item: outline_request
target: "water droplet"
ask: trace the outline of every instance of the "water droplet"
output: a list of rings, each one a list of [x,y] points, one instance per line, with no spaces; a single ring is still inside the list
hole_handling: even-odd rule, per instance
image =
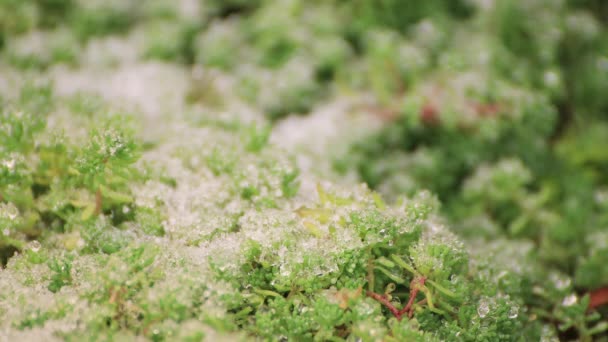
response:
[[[559,290],[563,290],[569,287],[571,283],[571,279],[569,277],[562,275],[557,275],[557,274],[552,277],[552,279],[555,285],[555,288]]]
[[[490,310],[489,304],[486,299],[482,299],[479,304],[478,308],[477,309],[478,315],[482,318],[483,318],[488,314]]]
[[[556,87],[559,85],[560,79],[558,74],[554,71],[547,71],[543,76],[544,83],[549,87]]]
[[[555,331],[549,326],[545,324],[542,329],[540,342],[559,342],[559,340],[556,335]]]
[[[515,305],[514,306],[513,305],[509,311],[509,315],[507,316],[511,319],[514,319],[518,317],[519,307]]]
[[[3,166],[7,168],[12,171],[14,168],[16,163],[14,159],[9,159],[11,160],[5,160],[2,162]]]
[[[5,218],[7,218],[12,221],[16,219],[19,214],[19,210],[12,204],[11,203],[7,204],[0,204],[0,217]]]
[[[32,240],[28,245],[29,249],[35,253],[36,253],[40,250],[41,246],[41,244],[36,240]]]
[[[562,302],[562,305],[566,306],[570,306],[575,305],[578,299],[577,296],[575,294],[571,294],[571,295],[565,297]]]

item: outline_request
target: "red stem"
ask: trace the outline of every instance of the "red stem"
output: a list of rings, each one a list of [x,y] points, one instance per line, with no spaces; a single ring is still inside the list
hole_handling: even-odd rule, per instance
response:
[[[407,305],[400,311],[400,315],[404,315],[407,311],[408,317],[411,318],[413,314],[413,305],[420,289],[420,287],[424,286],[426,279],[425,277],[421,277],[419,278],[415,278],[411,281],[410,286],[410,296]]]
[[[381,295],[373,292],[371,291],[367,291],[367,295],[372,298],[376,300],[387,307],[395,317],[399,320],[401,320],[402,315],[398,309],[387,299],[385,295]]]
[[[401,315],[408,313],[408,317],[411,317],[413,312],[413,308],[412,307],[414,303],[419,290],[416,288],[412,288],[411,290],[409,299],[405,307],[400,310],[399,313]]]
[[[413,314],[413,307],[418,293],[423,285],[424,286],[426,279],[424,276],[419,278],[414,278],[410,284],[410,294],[409,299],[405,307],[399,310],[386,298],[386,295],[382,295],[375,293],[371,291],[367,291],[367,296],[373,298],[388,308],[395,317],[400,321],[404,314],[408,313],[408,318],[411,318]]]
[[[103,200],[102,193],[100,188],[98,188],[95,195],[95,213],[94,211],[95,216],[99,216],[101,213],[103,209]]]

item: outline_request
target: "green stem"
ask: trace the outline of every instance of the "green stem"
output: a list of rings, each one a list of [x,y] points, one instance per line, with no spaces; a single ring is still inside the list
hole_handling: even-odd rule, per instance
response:
[[[413,267],[398,256],[392,253],[391,258],[396,264],[412,273],[413,275],[418,276],[420,275]]]
[[[270,290],[254,289],[253,291],[258,294],[259,294],[265,297],[270,297],[268,296],[275,297],[283,297],[278,293]]]
[[[376,265],[375,268],[376,269],[380,271],[388,277],[393,281],[398,284],[405,284],[405,280],[391,273],[390,271],[383,267],[379,265]]]
[[[373,292],[374,290],[375,285],[374,266],[374,260],[371,256],[371,250],[372,249],[368,250],[368,254],[370,254],[370,256],[368,260],[367,268],[367,272],[368,290]]]
[[[430,284],[440,292],[449,297],[455,299],[459,298],[458,297],[455,293],[451,291],[440,285],[434,281],[429,279],[427,279],[427,282]]]

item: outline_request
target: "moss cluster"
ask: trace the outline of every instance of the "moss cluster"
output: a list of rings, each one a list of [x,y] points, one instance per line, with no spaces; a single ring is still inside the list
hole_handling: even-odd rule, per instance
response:
[[[26,115],[9,112],[5,114],[5,122],[32,124],[24,127],[3,125],[13,132],[22,131],[18,145],[25,149],[27,138],[38,143],[19,156],[24,161],[9,170],[17,178],[3,188],[3,225],[11,230],[4,234],[3,251],[17,253],[9,259],[2,282],[2,314],[16,331],[47,327],[54,336],[70,340],[86,336],[111,339],[139,335],[155,340],[183,338],[182,324],[193,321],[192,338],[239,332],[266,339],[284,338],[321,340],[349,338],[378,339],[448,339],[469,334],[491,340],[510,339],[520,335],[525,315],[519,312],[520,301],[509,294],[510,289],[481,279],[463,244],[445,228],[437,214],[438,201],[426,191],[388,206],[379,195],[362,186],[349,189],[319,184],[307,194],[300,190],[297,169],[267,142],[268,130],[254,126],[206,124],[192,132],[206,137],[166,150],[179,164],[166,172],[159,169],[167,163],[150,159],[133,168],[142,144],[130,139],[123,125],[92,130],[78,145],[65,140],[47,149],[46,141],[56,142],[56,135],[34,120],[16,121]],[[187,215],[195,215],[190,219],[175,216],[182,199],[170,193],[193,185],[193,179],[213,194],[190,192],[206,201],[189,204]],[[78,326],[68,324],[80,313],[84,314]],[[14,197],[16,184],[27,201]],[[95,128],[101,118],[95,115],[88,123]],[[119,122],[116,116],[109,116],[109,122]],[[145,154],[156,156],[157,147]],[[62,328],[52,330],[51,321]],[[66,99],[53,99],[58,105]]]

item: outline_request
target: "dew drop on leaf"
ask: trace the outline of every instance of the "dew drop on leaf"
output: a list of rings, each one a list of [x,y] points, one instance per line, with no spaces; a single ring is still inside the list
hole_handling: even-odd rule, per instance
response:
[[[565,277],[557,280],[555,284],[557,289],[562,290],[570,286],[571,281],[570,278]]]
[[[577,297],[575,294],[570,294],[572,295],[567,296],[563,299],[562,304],[564,306],[571,306],[575,304],[576,304],[578,298]]]
[[[41,246],[41,245],[37,240],[33,240],[28,244],[28,248],[33,252],[36,253],[40,250]]]
[[[478,308],[477,309],[478,315],[482,318],[483,318],[489,313],[490,309],[487,300],[483,299],[482,299],[479,304]]]
[[[6,204],[2,203],[1,205],[0,203],[0,218],[5,218],[11,221],[15,220],[18,216],[19,212],[18,208],[11,203]],[[9,235],[7,234],[5,233],[5,235]]]
[[[515,305],[514,306],[513,305],[509,311],[509,315],[507,316],[511,319],[514,319],[518,317],[519,307]]]

